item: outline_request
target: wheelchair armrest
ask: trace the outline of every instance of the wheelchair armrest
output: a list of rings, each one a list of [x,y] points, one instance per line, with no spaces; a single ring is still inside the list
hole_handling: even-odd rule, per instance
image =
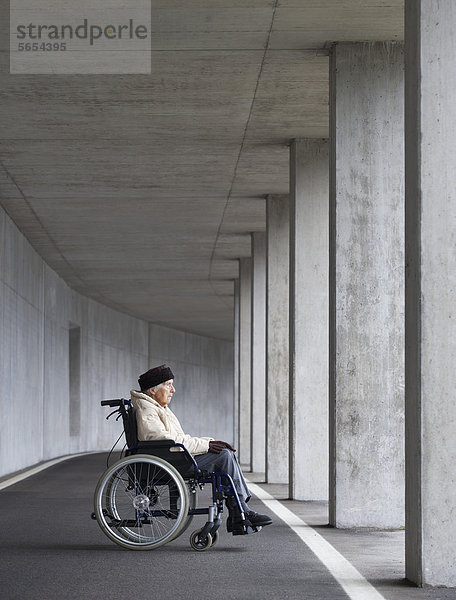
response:
[[[192,454],[191,454],[185,446],[184,444],[178,443],[174,443],[173,447],[178,447],[182,448],[187,457],[191,460],[196,470],[198,470],[198,465]]]
[[[151,448],[158,447],[156,448],[163,447],[171,447],[175,445],[175,442],[171,440],[163,440],[143,441],[139,441],[138,439],[137,446],[138,447],[144,447]]]
[[[135,447],[128,450],[132,454],[142,453],[154,455],[164,459],[177,469],[183,476],[188,477],[195,476],[199,470],[198,465],[194,458],[188,450],[183,444],[177,443],[171,440],[156,440],[152,441],[139,441]],[[172,448],[181,448],[183,451],[172,451]]]

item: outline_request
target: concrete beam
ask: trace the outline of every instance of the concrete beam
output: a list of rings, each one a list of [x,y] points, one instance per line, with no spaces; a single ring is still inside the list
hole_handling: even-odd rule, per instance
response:
[[[230,257],[238,251],[237,235],[264,230],[263,193],[288,194],[288,140],[292,137],[328,137],[328,59],[324,47],[327,40],[399,39],[403,31],[403,0],[358,0],[303,2],[260,0],[164,1],[151,3],[151,46],[150,75],[132,74],[114,79],[83,74],[73,77],[26,76],[34,80],[24,95],[23,78],[2,69],[1,137],[0,196],[3,207],[46,262],[75,290],[107,305],[156,324],[219,339],[232,340],[232,279],[237,277],[235,260]],[[0,23],[4,40],[9,39],[9,2],[0,2]],[[207,266],[210,261],[211,273],[208,281]]]

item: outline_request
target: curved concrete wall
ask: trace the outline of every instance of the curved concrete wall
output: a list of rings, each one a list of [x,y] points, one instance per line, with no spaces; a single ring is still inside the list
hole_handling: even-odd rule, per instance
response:
[[[110,449],[120,432],[120,426],[113,420],[106,422],[107,409],[100,408],[99,400],[111,397],[128,396],[130,388],[137,386],[137,376],[150,365],[168,361],[178,374],[182,392],[176,411],[189,432],[200,433],[200,428],[194,426],[196,412],[204,409],[206,426],[201,429],[217,437],[228,430],[232,439],[233,407],[232,376],[232,344],[190,335],[151,325],[150,330],[153,351],[149,362],[149,324],[108,308],[71,290],[37,254],[4,211],[0,209],[0,411],[0,476],[57,456],[83,451]],[[211,391],[216,391],[216,403],[209,405],[206,400]]]

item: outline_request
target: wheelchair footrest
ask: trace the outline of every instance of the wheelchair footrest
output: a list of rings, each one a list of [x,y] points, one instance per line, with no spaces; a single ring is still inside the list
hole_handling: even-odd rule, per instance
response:
[[[246,535],[256,533],[260,531],[261,531],[262,527],[260,526],[253,526],[247,523],[242,526],[238,527],[235,527],[232,531],[232,535],[236,536],[237,535]]]

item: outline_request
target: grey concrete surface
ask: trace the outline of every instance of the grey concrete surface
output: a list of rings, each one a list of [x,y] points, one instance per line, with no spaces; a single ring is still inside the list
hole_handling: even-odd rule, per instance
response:
[[[106,454],[77,457],[55,466],[0,492],[0,510],[4,519],[0,547],[0,576],[2,583],[2,600],[14,600],[25,597],[35,600],[57,596],[63,600],[77,598],[84,600],[103,598],[119,600],[128,596],[146,600],[152,595],[187,600],[195,595],[204,600],[212,600],[215,594],[241,600],[277,599],[346,600],[345,594],[323,566],[292,531],[279,518],[257,535],[233,537],[227,533],[223,522],[218,544],[206,553],[197,553],[190,549],[188,532],[154,552],[137,552],[124,550],[107,539],[90,516],[93,492],[98,478],[105,468]],[[376,588],[386,600],[452,600],[456,598],[456,590],[434,589],[421,589],[408,585],[404,580],[403,544],[404,532],[364,531],[337,530],[326,527],[328,512],[326,502],[299,502],[286,500],[287,486],[264,486],[295,513],[312,526],[349,560]],[[209,492],[206,487],[199,495],[199,505],[203,506]],[[251,502],[254,509],[264,511],[263,504],[254,498]],[[189,531],[199,526],[205,517],[196,517]],[[24,497],[27,501],[24,511]]]
[[[207,336],[232,339],[233,281],[238,275],[236,258],[250,255],[249,233],[265,229],[264,195],[288,192],[288,141],[297,137],[326,137],[328,133],[328,61],[324,44],[332,40],[378,40],[403,39],[403,0],[345,0],[322,0],[317,3],[266,0],[189,2],[185,0],[152,1],[151,75],[97,76],[9,75],[8,1],[0,1],[0,71],[2,95],[0,145],[0,202],[40,255],[77,292],[143,320]]]
[[[406,552],[408,577],[420,584],[456,586],[454,521],[456,513],[454,464],[456,459],[454,388],[456,383],[454,360],[456,350],[454,316],[455,296],[454,275],[456,267],[455,251],[456,230],[454,161],[456,156],[455,140],[452,131],[456,116],[452,90],[456,87],[454,63],[456,7],[452,2],[431,3],[407,1],[406,160],[406,421],[406,491],[407,523]]]
[[[369,528],[355,529],[338,529],[328,526],[329,511],[327,502],[300,502],[287,499],[288,491],[287,486],[261,484],[265,489],[305,522],[312,527],[349,561],[377,590],[387,600],[448,600],[456,598],[456,589],[419,588],[411,582],[405,579],[404,541],[405,533],[404,529],[393,530],[385,530]]]
[[[199,336],[151,325],[102,305],[75,292],[40,258],[4,211],[0,209],[0,377],[2,383],[0,453],[0,476],[53,457],[82,451],[108,449],[116,438],[117,424],[104,420],[108,412],[100,407],[100,401],[107,398],[128,397],[130,388],[137,387],[137,376],[152,364],[171,363],[181,384],[175,398],[176,412],[189,429],[197,435],[207,431],[215,437],[232,437],[234,413],[233,398],[233,347],[231,342]],[[78,331],[79,347],[70,346],[70,331]],[[76,367],[77,387],[69,376]]]
[[[396,52],[390,41],[403,38],[403,0],[322,0],[318,3],[293,0],[219,0],[152,2],[152,71],[150,76],[15,76],[8,74],[8,1],[0,0],[0,205],[1,250],[0,303],[0,379],[3,385],[0,454],[1,473],[65,452],[105,447],[114,427],[99,414],[90,421],[99,399],[136,385],[137,373],[151,364],[167,360],[186,379],[175,402],[180,419],[197,432],[233,432],[236,415],[239,419],[241,457],[250,465],[251,395],[240,392],[238,416],[233,411],[232,331],[239,331],[239,386],[250,385],[250,369],[241,370],[250,348],[240,337],[251,318],[241,321],[243,294],[239,290],[239,327],[233,327],[235,284],[239,262],[251,260],[251,234],[265,232],[265,196],[288,193],[289,140],[328,137],[328,42],[365,42],[374,77],[332,86],[334,111],[338,101],[358,108],[342,114],[349,132],[336,130],[342,119],[333,119],[331,135],[336,144],[344,137],[346,165],[353,166],[350,184],[340,196],[354,210],[336,213],[344,219],[359,217],[351,232],[352,249],[367,248],[365,237],[374,216],[382,222],[382,204],[373,201],[368,214],[361,212],[376,193],[392,201],[401,184],[378,166],[389,158],[399,166],[401,141],[387,141],[387,135],[402,134],[402,125],[376,112],[388,98],[401,107],[395,69],[376,63],[381,39],[389,61]],[[409,155],[409,196],[424,202],[408,202],[410,255],[407,448],[408,454],[408,563],[410,576],[431,583],[454,582],[452,525],[454,514],[452,465],[454,461],[451,363],[454,352],[452,340],[452,220],[453,111],[448,89],[454,87],[453,64],[445,61],[454,55],[454,5],[449,2],[407,2],[410,68],[408,91],[409,147],[419,152]],[[399,514],[403,489],[401,436],[403,423],[398,401],[403,389],[398,356],[379,351],[376,335],[364,336],[369,320],[391,334],[388,347],[397,348],[397,322],[375,312],[377,283],[398,307],[401,302],[389,286],[399,281],[396,258],[378,250],[390,270],[370,279],[363,251],[346,255],[342,304],[363,286],[370,294],[359,312],[344,304],[356,324],[356,343],[339,353],[341,336],[332,347],[339,364],[337,386],[354,378],[359,362],[386,360],[376,374],[389,372],[389,379],[346,386],[347,402],[336,402],[338,433],[345,428],[344,455],[338,454],[338,493],[333,485],[333,508],[350,505],[350,515],[338,524],[380,523],[375,514]],[[382,174],[366,195],[366,174]],[[397,219],[379,235],[385,242],[397,226]],[[358,147],[352,143],[360,125],[365,128]],[[338,239],[337,258],[348,248]],[[350,71],[340,63],[339,81]],[[28,442],[17,448],[18,431]],[[206,415],[204,424],[196,415],[195,406]],[[317,438],[306,430],[306,444]],[[13,221],[34,249],[18,234]],[[390,415],[386,428],[380,416]]]
[[[266,438],[266,234],[262,232],[254,232],[252,236],[252,287],[251,300],[252,304],[251,321],[251,431],[250,437],[252,470],[265,472]]]
[[[267,304],[266,317],[266,478],[267,482],[286,483],[289,477],[289,231],[290,227],[289,214],[289,196],[269,196],[267,200],[267,243],[266,300]]]
[[[234,299],[233,348],[233,355],[234,359],[233,370],[233,400],[234,404],[233,427],[233,438],[235,447],[237,448],[239,443],[239,413],[240,391],[239,371],[240,343],[239,333],[240,321],[240,282],[237,278],[234,283]]]
[[[242,465],[246,465],[250,470],[251,466],[251,446],[250,442],[251,436],[251,315],[252,307],[251,303],[252,283],[252,263],[251,258],[241,258],[240,262],[239,273],[240,271],[239,284],[240,301],[239,326],[239,371],[239,404],[238,408],[239,420],[238,445],[239,459]]]
[[[278,520],[256,535],[233,537],[222,523],[218,544],[205,553],[194,552],[189,545],[190,532],[204,524],[204,517],[196,517],[187,532],[162,548],[148,552],[127,551],[112,543],[91,518],[93,492],[98,478],[105,468],[105,455],[95,455],[70,460],[0,492],[0,507],[5,523],[0,544],[0,575],[2,582],[2,600],[10,600],[26,597],[33,600],[58,596],[62,600],[78,598],[83,600],[105,598],[120,600],[126,596],[146,600],[152,596],[185,600],[194,597],[211,600],[217,595],[243,600],[287,598],[297,600],[305,596],[310,599],[327,598],[346,600],[346,595],[329,575],[323,565],[302,545],[297,537]],[[22,525],[18,527],[18,506],[25,497],[29,499],[26,510],[19,517]],[[259,511],[261,503],[253,499],[250,505]],[[199,505],[203,506],[204,489]]]
[[[328,239],[329,204],[328,181],[328,140],[299,140],[292,143],[290,157],[290,373],[290,497],[300,500],[319,500],[328,498],[328,267],[329,260]]]
[[[330,95],[331,130],[330,323],[331,515],[331,523],[339,527],[373,526],[378,527],[398,527],[404,524],[404,244],[403,46],[395,43],[337,44],[331,50]]]
[[[0,210],[0,379],[2,383],[1,408],[0,471],[2,475],[59,455],[88,450],[107,448],[113,437],[113,424],[106,422],[99,401],[108,397],[119,397],[134,381],[138,369],[146,368],[148,356],[147,323],[114,311],[69,289],[65,282],[47,266],[1,208]],[[70,394],[70,358],[69,329],[76,326],[80,329],[79,364],[79,397]],[[77,410],[73,410],[70,401],[77,404]]]

